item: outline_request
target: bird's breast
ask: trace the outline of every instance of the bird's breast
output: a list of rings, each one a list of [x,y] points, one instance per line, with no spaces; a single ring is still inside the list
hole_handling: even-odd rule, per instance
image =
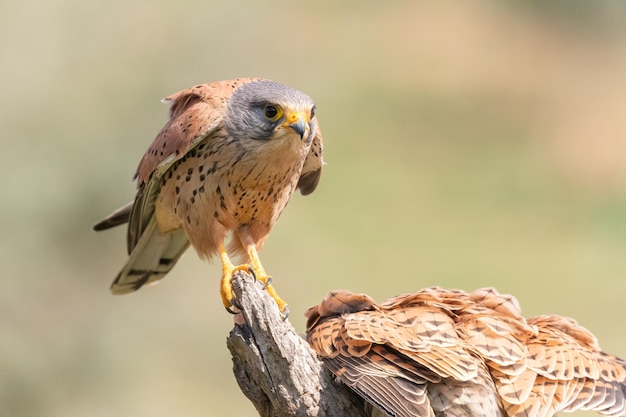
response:
[[[197,247],[196,241],[218,238],[223,239],[225,233],[245,225],[259,230],[257,234],[267,234],[287,204],[297,184],[309,146],[305,141],[283,139],[251,142],[234,140],[224,135],[210,138],[188,153],[170,169],[165,176],[156,203],[157,223],[160,231],[165,232],[183,227],[193,245]]]
[[[220,179],[227,191],[225,197],[227,209],[225,214],[231,214],[238,225],[260,221],[269,223],[271,228],[288,202],[297,184],[308,149],[308,145],[300,140],[271,140],[248,149],[242,153],[243,157],[231,166],[230,172]]]

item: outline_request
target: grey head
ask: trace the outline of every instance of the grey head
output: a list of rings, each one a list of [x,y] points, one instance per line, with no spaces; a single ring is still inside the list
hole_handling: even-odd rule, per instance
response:
[[[260,80],[244,84],[234,91],[228,102],[225,120],[226,128],[233,137],[245,137],[257,140],[267,140],[272,138],[278,129],[287,125],[300,134],[301,138],[308,142],[311,138],[304,138],[305,132],[310,135],[311,130],[305,125],[311,122],[315,114],[315,104],[309,96],[299,91],[278,83],[267,80]]]

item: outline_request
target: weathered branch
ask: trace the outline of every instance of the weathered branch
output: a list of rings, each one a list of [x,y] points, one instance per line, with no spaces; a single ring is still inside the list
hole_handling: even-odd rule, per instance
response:
[[[233,287],[235,295],[243,311],[235,316],[235,325],[226,341],[233,358],[234,373],[241,389],[254,405],[261,417],[298,417],[302,416],[335,417],[353,416],[357,417],[369,415],[368,408],[363,400],[339,382],[326,370],[303,338],[297,334],[290,322],[282,318],[275,303],[262,288],[262,284],[244,272],[238,272],[233,279]]]

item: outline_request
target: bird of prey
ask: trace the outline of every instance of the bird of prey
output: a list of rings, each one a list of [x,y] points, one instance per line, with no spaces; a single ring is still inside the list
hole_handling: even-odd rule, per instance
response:
[[[222,262],[221,297],[224,305],[230,312],[234,302],[231,283],[233,273],[238,270],[249,270],[262,281],[282,312],[288,314],[287,305],[274,290],[257,254],[296,188],[305,196],[314,191],[320,179],[322,164],[322,138],[315,113],[315,104],[310,97],[299,91],[269,80],[242,78],[198,85],[171,95],[162,101],[171,105],[169,119],[141,160],[135,174],[138,190],[134,201],[119,209],[94,226],[94,230],[103,230],[128,222],[127,243],[129,259],[112,284],[111,291],[115,294],[129,293],[164,277],[191,243],[201,258],[208,259],[218,255]],[[230,255],[243,255],[248,263],[236,266],[230,261]],[[227,251],[225,241],[231,234],[232,238]]]
[[[307,310],[307,337],[310,345],[331,371],[358,394],[387,415],[402,417],[427,416],[446,416],[539,417],[552,416],[558,411],[594,410],[608,416],[626,416],[626,362],[601,350],[595,337],[573,319],[552,315],[545,315],[526,319],[521,316],[519,304],[513,296],[500,294],[493,288],[483,288],[470,293],[433,287],[411,294],[400,295],[378,304],[367,295],[341,291],[330,292],[320,305]]]

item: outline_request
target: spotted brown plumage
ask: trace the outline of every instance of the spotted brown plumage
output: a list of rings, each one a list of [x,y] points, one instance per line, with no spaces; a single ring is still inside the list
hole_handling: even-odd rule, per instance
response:
[[[513,296],[500,294],[493,288],[482,288],[471,293],[434,287],[403,295],[378,303],[366,295],[342,291],[330,292],[322,303],[307,310],[307,338],[312,348],[338,378],[387,415],[400,417],[421,416],[486,416],[535,417],[552,416],[558,411],[593,410],[608,416],[626,416],[626,362],[601,350],[595,337],[572,319],[554,315],[534,317],[526,320],[520,314],[519,304]]]
[[[111,286],[113,294],[124,294],[161,279],[174,265],[191,243],[201,258],[209,259],[218,254],[222,262],[221,297],[226,308],[231,308],[233,300],[231,278],[235,270],[252,268],[257,278],[267,284],[266,289],[276,301],[281,311],[286,312],[286,304],[275,292],[257,254],[296,188],[305,196],[314,191],[319,181],[322,165],[322,140],[312,99],[301,92],[268,80],[246,78],[198,85],[171,95],[162,101],[170,104],[170,118],[141,159],[136,174],[138,189],[134,202],[117,210],[95,226],[95,230],[102,230],[128,222],[127,245],[130,258]],[[234,266],[229,255],[245,255],[249,264]],[[233,235],[228,250],[223,245],[230,231]]]

